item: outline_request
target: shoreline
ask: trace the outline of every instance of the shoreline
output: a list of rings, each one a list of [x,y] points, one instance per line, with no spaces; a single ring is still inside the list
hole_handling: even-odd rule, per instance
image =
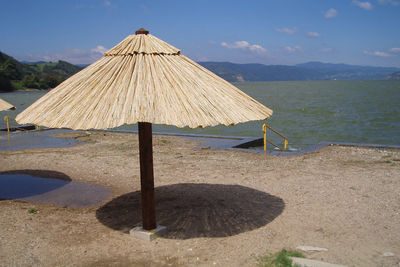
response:
[[[0,91],[0,93],[10,93],[25,92],[34,92],[45,91],[49,91],[53,89],[41,89],[29,88],[27,89],[21,89],[8,92],[6,92]]]
[[[263,149],[256,149],[255,147],[263,147],[263,138],[259,137],[239,136],[215,135],[168,132],[152,132],[153,135],[179,137],[185,138],[200,142],[203,144],[199,149],[207,148],[224,150],[225,149],[248,152],[259,153],[265,154],[264,153]],[[266,154],[277,156],[295,156],[319,150],[331,146],[339,146],[364,148],[390,150],[400,150],[400,145],[384,144],[353,143],[343,142],[334,142],[322,141],[317,144],[298,150],[293,150],[281,151],[274,149],[275,150],[268,149]],[[105,132],[114,133],[137,134],[137,131],[133,130],[91,130],[87,131],[83,130],[57,129],[46,129],[48,128],[39,130],[31,129],[18,132],[12,131],[12,134],[21,134],[37,133],[39,134],[44,132],[45,138],[54,138],[52,131],[57,133],[64,132]],[[0,133],[8,131],[5,129],[0,129]],[[41,148],[39,145],[34,148]],[[52,144],[56,145],[53,141]]]

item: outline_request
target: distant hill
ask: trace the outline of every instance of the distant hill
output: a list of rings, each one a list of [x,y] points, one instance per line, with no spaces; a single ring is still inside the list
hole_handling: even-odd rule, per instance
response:
[[[199,64],[213,72],[228,81],[234,82],[249,81],[282,81],[305,80],[311,80],[320,79],[321,75],[318,71],[308,69],[294,66],[278,65],[249,64],[236,64],[228,62],[199,62]]]
[[[231,82],[250,81],[283,81],[306,80],[348,80],[385,79],[389,74],[399,70],[399,68],[373,67],[342,64],[336,64],[316,62],[311,62],[295,65],[296,66],[278,65],[248,64],[237,64],[226,62],[200,62],[198,63],[221,77]]]
[[[34,62],[26,61],[20,61],[21,63],[26,64],[39,64],[48,63],[45,61],[38,61]]]
[[[295,66],[307,69],[317,71],[323,74],[323,79],[334,80],[332,79],[343,80],[356,80],[375,79],[373,80],[385,79],[389,74],[400,70],[399,68],[387,67],[381,67],[365,66],[342,64],[337,64],[317,62],[307,62],[309,63],[298,64]]]
[[[387,78],[387,80],[400,80],[400,71],[396,71],[398,72],[391,73]]]
[[[74,64],[77,66],[83,68],[85,68],[91,64]]]
[[[36,89],[46,89],[53,88],[66,79],[82,69],[83,68],[64,61],[52,62],[46,62],[22,63],[7,55],[1,52],[0,53],[0,92],[6,92],[15,90],[31,88]]]

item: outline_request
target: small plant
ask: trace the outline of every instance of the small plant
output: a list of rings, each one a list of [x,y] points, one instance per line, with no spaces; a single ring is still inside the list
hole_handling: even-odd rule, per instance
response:
[[[353,186],[351,186],[350,188],[351,190],[355,190],[357,189]]]
[[[267,256],[262,257],[258,259],[258,266],[261,267],[301,267],[297,264],[293,265],[293,261],[288,257],[299,257],[304,258],[304,256],[301,252],[290,250],[282,249],[281,251],[274,254],[271,254]]]
[[[163,139],[159,140],[162,142],[160,143],[166,144],[170,143],[170,141]]]
[[[37,212],[37,210],[33,208],[29,208],[31,209],[28,209],[28,213],[32,214],[36,214]]]

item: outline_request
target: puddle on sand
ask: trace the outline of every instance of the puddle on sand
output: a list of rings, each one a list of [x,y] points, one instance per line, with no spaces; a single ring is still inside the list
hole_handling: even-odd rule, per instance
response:
[[[51,203],[59,206],[76,208],[81,207],[96,206],[109,196],[110,192],[108,189],[100,186],[51,178],[45,178],[37,177],[25,174],[0,174],[0,199],[15,199],[32,202],[45,203]]]
[[[79,143],[78,141],[72,138],[58,138],[52,136],[58,133],[71,132],[71,130],[44,130],[40,131],[32,131],[12,133],[7,137],[7,132],[0,132],[0,150],[17,150],[37,148],[43,148],[66,147],[73,146]]]

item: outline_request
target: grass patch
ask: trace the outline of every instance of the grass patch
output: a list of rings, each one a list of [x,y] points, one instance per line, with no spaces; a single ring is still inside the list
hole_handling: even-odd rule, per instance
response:
[[[39,211],[35,210],[37,209],[32,208],[28,209],[28,213],[33,214],[35,214]]]
[[[376,161],[376,163],[384,163],[388,164],[389,163],[393,163],[389,160],[378,160],[380,161]]]
[[[351,186],[350,188],[351,190],[355,190],[357,189],[353,186]]]
[[[369,163],[366,162],[368,161],[363,160],[349,160],[341,162],[344,166],[364,166]]]
[[[122,143],[118,143],[114,145],[113,144],[113,148],[114,148],[119,151],[126,151],[135,150],[137,149],[137,145],[136,144],[132,144],[132,142],[126,142]]]
[[[293,261],[288,257],[299,257],[304,258],[304,256],[301,252],[297,251],[291,250],[282,249],[281,251],[267,256],[262,257],[258,259],[258,267],[300,267],[300,265],[296,264],[293,265]]]
[[[16,90],[21,90],[28,89],[23,85],[22,81],[11,81],[11,86]]]

